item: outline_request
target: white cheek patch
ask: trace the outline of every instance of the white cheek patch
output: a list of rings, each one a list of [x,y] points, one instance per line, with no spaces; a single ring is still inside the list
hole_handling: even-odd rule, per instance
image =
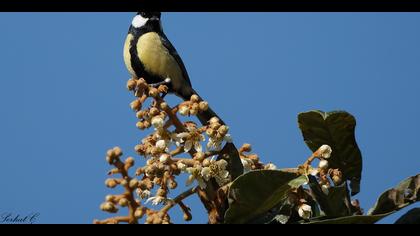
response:
[[[132,24],[133,27],[138,28],[139,28],[145,25],[149,19],[147,18],[145,18],[140,15],[136,15],[133,19]]]

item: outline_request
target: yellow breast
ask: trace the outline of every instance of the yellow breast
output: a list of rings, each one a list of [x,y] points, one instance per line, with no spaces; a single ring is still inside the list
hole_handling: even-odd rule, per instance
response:
[[[140,59],[144,66],[145,70],[152,74],[163,77],[168,77],[175,81],[182,81],[182,71],[175,59],[171,56],[169,52],[166,48],[162,43],[158,34],[154,32],[150,32],[141,36],[138,41],[137,46],[137,52]]]
[[[125,42],[124,47],[124,51],[123,53],[124,57],[124,61],[127,68],[129,72],[132,76],[136,76],[136,74],[131,64],[131,63],[130,44],[134,37],[132,34],[128,34],[128,35]]]

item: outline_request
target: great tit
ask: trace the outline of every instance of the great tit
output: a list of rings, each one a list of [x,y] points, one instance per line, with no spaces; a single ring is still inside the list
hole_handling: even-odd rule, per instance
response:
[[[199,96],[194,90],[184,64],[176,49],[164,34],[161,22],[161,12],[138,12],[132,21],[124,46],[124,60],[127,68],[131,75],[138,78],[144,78],[148,84],[168,84],[169,92],[173,93],[184,100],[188,100],[195,94]],[[198,114],[199,121],[205,125],[213,117],[218,117],[210,108],[205,112]],[[219,118],[222,123],[224,122]]]

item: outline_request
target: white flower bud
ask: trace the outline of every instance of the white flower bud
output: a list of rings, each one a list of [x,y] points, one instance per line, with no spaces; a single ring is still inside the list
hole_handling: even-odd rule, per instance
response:
[[[169,107],[167,103],[166,102],[162,102],[160,105],[160,108],[164,110],[168,108]]]
[[[197,115],[199,111],[198,109],[193,108],[190,110],[190,114],[193,116]]]
[[[310,206],[306,204],[303,204],[299,207],[298,212],[299,216],[304,219],[307,220],[311,218],[312,214],[312,210],[311,206]]]
[[[183,116],[188,116],[189,114],[189,108],[186,106],[181,106],[179,109],[179,114],[181,114]]]
[[[200,111],[207,111],[209,107],[208,103],[204,101],[199,103],[199,107]]]
[[[152,118],[151,123],[154,127],[158,129],[163,127],[164,125],[164,119],[160,118],[162,117],[156,116]]]
[[[164,164],[165,164],[169,161],[170,157],[170,155],[166,154],[162,154],[159,159],[160,162]]]
[[[185,171],[187,167],[185,164],[179,161],[178,160],[177,167],[178,169],[182,171]]]
[[[167,148],[167,145],[165,140],[160,140],[156,142],[156,148],[158,148],[158,149],[163,151],[164,150]]]
[[[328,161],[326,160],[321,160],[319,163],[318,167],[321,169],[327,169],[328,167]]]
[[[233,143],[233,139],[231,135],[230,134],[226,134],[224,138],[224,140],[228,143]]]
[[[330,157],[332,152],[332,148],[328,145],[322,145],[318,150],[320,157],[321,157],[325,159],[331,158]]]
[[[263,169],[270,170],[276,170],[277,168],[277,166],[272,163],[270,163],[264,166],[266,167]]]
[[[193,96],[192,94],[190,101],[195,103],[199,101],[199,97],[198,96],[194,94]]]
[[[251,160],[243,158],[241,158],[242,165],[243,165],[245,173],[246,172],[250,172],[248,171],[252,170],[252,164],[253,164]]]
[[[214,117],[210,119],[209,123],[211,124],[215,124],[220,122],[220,119],[216,117]]]

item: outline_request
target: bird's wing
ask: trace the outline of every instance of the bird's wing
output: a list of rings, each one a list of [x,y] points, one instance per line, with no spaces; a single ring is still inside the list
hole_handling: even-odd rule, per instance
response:
[[[190,86],[192,86],[191,82],[188,75],[186,68],[181,58],[175,48],[166,36],[166,35],[162,33],[161,35],[162,39],[162,42],[165,48],[169,49],[168,50],[174,58],[182,70],[183,76]]]

